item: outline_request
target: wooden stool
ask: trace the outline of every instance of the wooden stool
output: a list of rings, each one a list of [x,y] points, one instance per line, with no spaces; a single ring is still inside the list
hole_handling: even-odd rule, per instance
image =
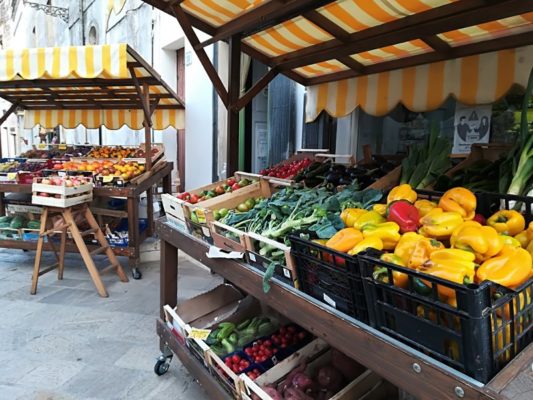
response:
[[[128,279],[93,215],[86,203],[77,207],[59,208],[44,206],[41,218],[40,234],[38,240],[32,281],[31,294],[36,294],[39,275],[40,276],[57,268],[59,280],[63,279],[64,262],[67,232],[70,232],[100,296],[108,298],[108,294],[102,281],[100,275],[114,269],[122,282],[128,282]],[[41,260],[45,237],[47,237],[50,245],[57,259],[57,263],[43,269],[40,269]],[[85,217],[90,227],[87,231],[80,232],[74,220],[73,214],[73,210],[80,210]],[[99,271],[95,266],[92,256],[105,253],[112,264]],[[51,213],[62,215],[64,223],[61,227],[47,229],[48,219]],[[94,234],[101,247],[90,252],[82,238],[91,234]],[[62,235],[58,252],[51,238],[51,237],[58,233]]]

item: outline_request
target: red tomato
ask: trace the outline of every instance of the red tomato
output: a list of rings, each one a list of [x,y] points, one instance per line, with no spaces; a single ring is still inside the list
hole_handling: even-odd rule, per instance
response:
[[[199,200],[199,196],[195,194],[191,194],[193,195],[190,195],[190,197],[188,201],[192,204],[196,204],[198,201]]]
[[[242,187],[237,183],[233,183],[235,184],[231,185],[231,189],[234,191],[239,189]]]
[[[227,178],[226,184],[231,187],[232,186],[236,183],[236,180],[233,178],[229,178],[228,180]]]
[[[231,357],[231,358],[234,364],[235,363],[239,363],[241,361],[241,357],[236,354]]]

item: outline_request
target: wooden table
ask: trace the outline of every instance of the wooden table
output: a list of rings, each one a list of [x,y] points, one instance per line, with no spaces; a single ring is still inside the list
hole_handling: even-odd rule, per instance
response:
[[[484,385],[354,319],[349,317],[293,288],[278,281],[273,281],[270,292],[266,295],[262,289],[262,276],[259,271],[248,265],[229,259],[210,259],[206,257],[207,245],[191,236],[175,229],[161,220],[156,221],[156,231],[161,240],[160,294],[161,314],[157,326],[161,349],[165,353],[170,348],[196,377],[213,399],[226,398],[220,391],[218,383],[206,373],[198,362],[172,339],[172,334],[163,322],[163,306],[167,304],[174,307],[177,301],[178,259],[177,255],[178,249],[186,253],[246,292],[272,307],[287,317],[389,381],[420,399],[483,399],[528,400],[533,398],[533,344],[530,345],[509,364],[488,384]]]
[[[128,261],[131,268],[134,279],[140,279],[142,275],[138,267],[140,259],[140,244],[148,237],[152,236],[154,230],[153,207],[153,197],[152,186],[162,183],[163,193],[171,193],[171,174],[173,167],[173,162],[168,162],[155,172],[146,172],[146,178],[136,185],[130,185],[123,187],[95,187],[93,191],[94,198],[124,198],[126,202],[126,211],[109,210],[104,208],[91,208],[94,214],[124,218],[128,218],[128,234],[129,240],[128,247],[112,247],[116,255],[128,257]],[[32,193],[32,184],[0,183],[0,215],[5,215],[5,193]],[[147,192],[148,204],[147,216],[148,228],[140,234],[139,229],[139,204],[140,196],[143,192]],[[0,240],[0,248],[8,248],[28,250],[36,250],[37,242],[31,242],[19,240]],[[67,244],[66,251],[71,252],[78,252],[77,247],[73,244]],[[51,251],[50,245],[45,244],[45,251]],[[87,247],[92,250],[93,245]]]

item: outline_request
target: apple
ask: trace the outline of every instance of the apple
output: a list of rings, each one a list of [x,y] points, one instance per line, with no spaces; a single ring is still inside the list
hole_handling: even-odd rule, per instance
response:
[[[72,187],[74,186],[72,181],[68,179],[67,178],[64,182],[66,187]]]
[[[51,183],[50,179],[44,179],[40,182],[45,185],[50,185]]]
[[[44,197],[49,197],[49,194],[44,192],[41,192],[39,195],[39,196]]]

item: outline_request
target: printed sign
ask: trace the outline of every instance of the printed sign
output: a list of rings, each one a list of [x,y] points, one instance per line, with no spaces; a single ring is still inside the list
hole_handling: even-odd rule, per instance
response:
[[[465,106],[458,103],[456,107],[454,126],[454,143],[452,153],[457,154],[466,154],[470,153],[471,145],[475,143],[488,143],[490,134],[490,125],[492,109],[490,105],[471,107]]]

